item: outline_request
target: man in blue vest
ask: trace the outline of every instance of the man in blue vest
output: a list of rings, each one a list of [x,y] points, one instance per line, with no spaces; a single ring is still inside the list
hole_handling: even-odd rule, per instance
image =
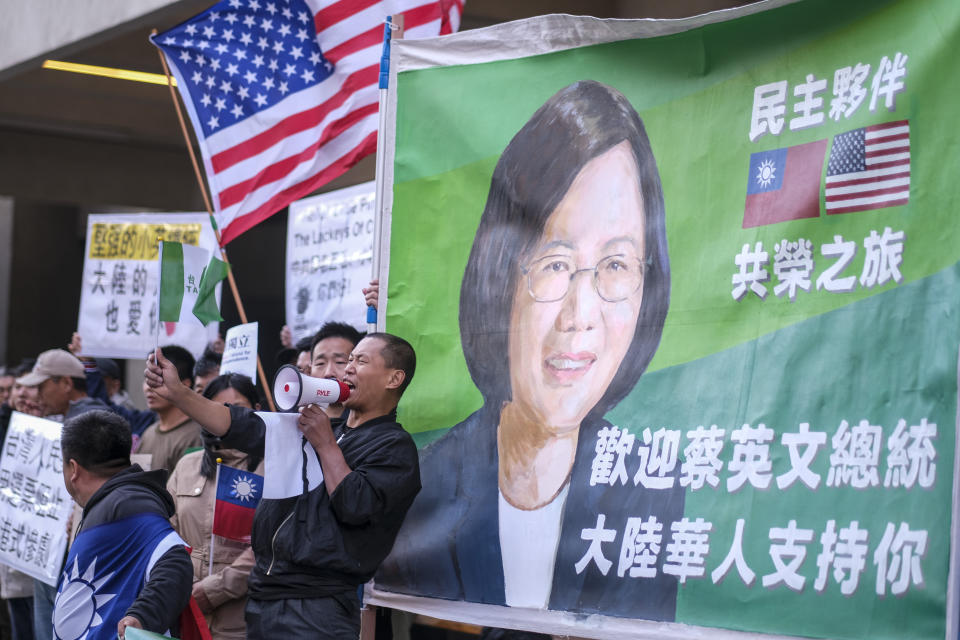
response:
[[[84,637],[90,640],[123,638],[128,625],[159,633],[176,630],[178,617],[190,599],[193,573],[192,563],[182,540],[171,527],[168,519],[174,514],[174,502],[166,489],[167,473],[164,469],[147,472],[130,463],[131,436],[129,427],[124,419],[109,411],[93,410],[71,419],[64,424],[61,437],[64,482],[68,492],[84,510],[75,542],[71,548],[59,584],[53,615],[54,638],[61,640]]]

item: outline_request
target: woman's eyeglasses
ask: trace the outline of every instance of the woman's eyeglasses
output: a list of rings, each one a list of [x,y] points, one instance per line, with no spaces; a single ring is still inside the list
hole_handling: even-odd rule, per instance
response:
[[[575,262],[571,256],[557,255],[545,256],[521,268],[522,273],[526,276],[530,295],[538,302],[553,302],[563,299],[567,294],[574,278],[581,273],[593,273],[593,281],[594,287],[601,299],[610,302],[618,302],[624,300],[641,288],[648,263],[636,257],[623,254],[606,256],[591,268],[577,269]]]

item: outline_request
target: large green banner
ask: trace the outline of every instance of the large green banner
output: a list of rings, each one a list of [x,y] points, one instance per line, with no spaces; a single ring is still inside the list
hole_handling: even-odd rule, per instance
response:
[[[955,124],[960,95],[955,70],[960,38],[960,4],[954,0],[806,0],[769,2],[683,21],[616,21],[550,16],[437,39],[396,43],[387,330],[411,339],[420,367],[400,407],[400,419],[421,443],[422,492],[372,590],[373,601],[454,619],[592,637],[738,637],[740,631],[817,638],[956,638],[953,538],[958,352],[960,348],[960,229],[953,209],[960,200]]]

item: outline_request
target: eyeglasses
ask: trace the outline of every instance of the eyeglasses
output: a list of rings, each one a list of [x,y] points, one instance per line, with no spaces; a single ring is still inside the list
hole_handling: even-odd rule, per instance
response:
[[[543,257],[525,266],[521,266],[521,272],[527,277],[528,291],[536,302],[554,302],[562,299],[567,295],[572,281],[578,274],[592,272],[594,287],[600,298],[608,302],[618,302],[624,300],[641,288],[649,260],[645,262],[636,257],[623,254],[606,256],[598,262],[596,266],[590,268],[578,269],[572,257],[563,255],[552,255]]]

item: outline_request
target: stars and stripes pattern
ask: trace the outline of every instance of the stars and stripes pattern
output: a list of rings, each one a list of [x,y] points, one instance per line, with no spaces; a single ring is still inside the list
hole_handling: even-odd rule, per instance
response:
[[[905,119],[853,130],[836,136],[829,157],[825,187],[825,202],[828,215],[876,209],[905,204],[909,201],[910,181],[910,153],[909,122]]]
[[[183,23],[150,39],[164,52],[197,135],[223,245],[261,221],[345,172],[363,157],[375,151],[378,120],[378,74],[386,15],[404,15],[405,38],[429,37],[457,30],[464,0],[223,0]]]

